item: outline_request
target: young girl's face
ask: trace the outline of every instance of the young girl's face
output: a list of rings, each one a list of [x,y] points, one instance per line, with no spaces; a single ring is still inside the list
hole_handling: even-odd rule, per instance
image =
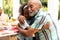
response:
[[[27,18],[25,19],[29,19],[29,14],[27,6],[24,10],[24,16]]]

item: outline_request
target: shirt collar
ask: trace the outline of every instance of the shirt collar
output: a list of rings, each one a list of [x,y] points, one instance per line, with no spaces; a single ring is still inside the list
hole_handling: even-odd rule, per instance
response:
[[[39,16],[42,11],[42,9],[39,9],[39,10],[35,16],[35,18],[39,17]]]

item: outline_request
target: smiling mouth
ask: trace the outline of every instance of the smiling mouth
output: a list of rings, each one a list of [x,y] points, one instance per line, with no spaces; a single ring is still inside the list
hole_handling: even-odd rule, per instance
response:
[[[32,13],[32,11],[29,11],[29,13]]]

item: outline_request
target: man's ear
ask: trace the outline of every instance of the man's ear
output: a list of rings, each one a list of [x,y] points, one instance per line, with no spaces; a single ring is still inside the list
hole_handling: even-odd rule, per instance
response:
[[[37,8],[38,8],[38,11],[41,7],[39,4]]]

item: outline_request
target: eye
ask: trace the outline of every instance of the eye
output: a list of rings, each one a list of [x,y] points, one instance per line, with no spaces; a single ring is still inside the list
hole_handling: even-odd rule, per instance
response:
[[[33,5],[30,5],[30,8],[33,8]]]

